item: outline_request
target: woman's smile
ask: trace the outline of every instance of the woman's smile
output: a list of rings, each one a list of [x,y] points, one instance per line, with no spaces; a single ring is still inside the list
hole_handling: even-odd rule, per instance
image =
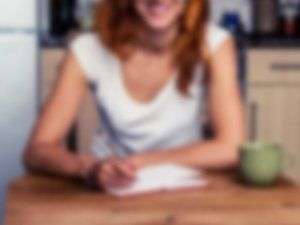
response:
[[[162,16],[168,13],[172,7],[171,8],[171,4],[164,1],[147,1],[146,7],[147,7],[149,14],[152,14],[154,16]]]
[[[182,14],[183,12],[184,1],[180,0],[135,0],[135,8],[138,14],[143,20],[145,24],[153,30],[159,30],[161,31],[166,30],[173,26],[174,26]]]

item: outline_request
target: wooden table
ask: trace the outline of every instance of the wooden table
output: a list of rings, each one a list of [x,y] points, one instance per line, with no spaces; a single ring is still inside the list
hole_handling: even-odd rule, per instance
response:
[[[187,225],[300,225],[300,188],[285,180],[281,180],[276,186],[267,188],[253,188],[244,186],[237,182],[233,173],[217,173],[207,175],[211,186],[197,190],[150,194],[144,196],[121,199],[115,198],[102,193],[89,191],[79,184],[62,179],[36,176],[27,176],[19,178],[12,182],[9,189],[6,210],[6,225],[13,225],[138,225],[166,225],[170,224]]]

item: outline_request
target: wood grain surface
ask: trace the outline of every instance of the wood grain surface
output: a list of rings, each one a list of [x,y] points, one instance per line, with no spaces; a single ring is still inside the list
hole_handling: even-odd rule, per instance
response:
[[[205,174],[210,182],[209,186],[195,190],[189,190],[164,193],[156,193],[127,198],[116,198],[103,193],[89,190],[79,183],[59,178],[28,175],[14,180],[9,187],[7,200],[5,224],[10,225],[125,225],[166,225],[170,224],[187,225],[300,225],[300,188],[286,180],[282,179],[275,185],[271,187],[257,188],[246,186],[237,181],[235,173],[231,172],[225,173],[211,173]]]

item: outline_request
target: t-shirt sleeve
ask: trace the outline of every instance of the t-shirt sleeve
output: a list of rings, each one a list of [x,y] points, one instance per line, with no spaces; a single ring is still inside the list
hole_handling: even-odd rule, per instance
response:
[[[209,52],[211,54],[215,53],[225,41],[231,38],[232,34],[227,30],[217,25],[210,23],[208,26],[207,36],[207,40]]]
[[[92,34],[80,34],[70,41],[69,46],[69,51],[73,54],[80,66],[83,72],[87,79],[87,80],[92,82],[97,80],[99,75],[98,73],[99,69],[99,61],[97,60],[101,60],[101,57],[99,57],[99,47],[97,44],[97,38]]]

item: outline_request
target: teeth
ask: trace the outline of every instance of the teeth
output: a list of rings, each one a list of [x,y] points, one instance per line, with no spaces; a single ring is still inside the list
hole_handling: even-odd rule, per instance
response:
[[[155,13],[159,14],[164,13],[168,10],[168,6],[160,4],[155,4],[157,5],[150,6],[150,10],[154,12]]]

